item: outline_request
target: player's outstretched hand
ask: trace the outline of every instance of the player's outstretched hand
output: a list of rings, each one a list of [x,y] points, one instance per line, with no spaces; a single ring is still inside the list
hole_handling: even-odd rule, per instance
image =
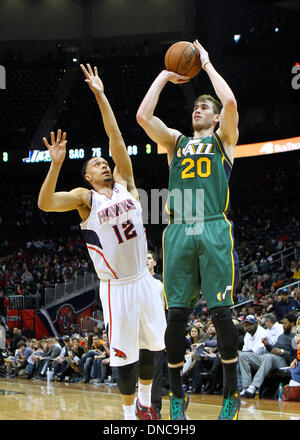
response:
[[[48,142],[47,138],[43,137],[43,141],[47,149],[49,150],[52,161],[55,165],[61,165],[63,162],[65,158],[66,152],[66,147],[67,141],[66,136],[67,136],[65,131],[62,135],[62,131],[59,129],[57,132],[56,140],[54,132],[51,132],[50,136],[51,142],[51,146]]]
[[[209,55],[207,51],[204,48],[199,42],[197,38],[193,43],[195,47],[199,54],[201,63],[202,64],[202,68],[204,68],[206,63],[210,62]]]
[[[180,75],[175,72],[165,70],[166,74],[167,74],[168,80],[169,81],[175,84],[182,84],[190,81],[191,78],[187,76]]]
[[[82,63],[80,66],[85,76],[85,82],[87,82],[90,88],[94,94],[101,93],[105,92],[104,91],[104,86],[98,74],[98,71],[96,65],[94,68],[94,73],[93,71],[90,65],[91,64],[87,64],[87,69]]]

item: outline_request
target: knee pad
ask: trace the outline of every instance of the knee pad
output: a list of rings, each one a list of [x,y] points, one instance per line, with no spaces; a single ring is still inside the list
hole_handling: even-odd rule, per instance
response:
[[[137,378],[136,371],[136,363],[132,363],[134,364],[129,364],[121,367],[117,367],[117,383],[120,393],[124,395],[130,395],[135,394]]]
[[[189,313],[189,309],[185,308],[172,308],[168,310],[167,327],[165,334],[165,342],[167,351],[168,359],[169,364],[177,364],[184,361],[184,357],[186,349],[186,340],[185,338],[186,334],[187,322]]]
[[[238,354],[238,334],[236,329],[232,321],[232,316],[231,311],[229,307],[217,307],[210,310],[211,315],[213,324],[216,330],[217,338],[218,348],[220,352],[221,359],[226,360],[230,360],[236,358]]]
[[[139,379],[148,380],[153,379],[154,366],[154,362],[155,352],[144,349],[141,349],[139,352],[138,374]]]

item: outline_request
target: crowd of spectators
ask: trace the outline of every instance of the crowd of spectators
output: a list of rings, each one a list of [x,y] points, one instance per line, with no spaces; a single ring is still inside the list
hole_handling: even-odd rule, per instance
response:
[[[22,335],[22,331],[14,327],[11,337],[6,339],[6,347],[0,351],[0,363],[2,376],[13,378],[22,378],[30,380],[49,380],[50,373],[50,381],[78,383],[90,383],[96,385],[100,385],[106,383],[112,386],[116,385],[116,369],[109,366],[110,356],[110,351],[108,339],[105,330],[96,326],[92,332],[82,334],[80,333],[68,335],[61,337],[43,337],[39,340],[34,338],[28,339]]]
[[[11,337],[6,339],[6,347],[0,351],[0,377],[19,378],[33,380],[65,382],[113,386],[117,385],[117,369],[109,366],[110,354],[109,342],[104,327],[96,327],[88,333],[76,333],[59,337],[44,337],[40,340],[26,338],[20,329],[14,328]],[[233,311],[233,320],[239,335],[239,350],[238,383],[243,398],[253,398],[260,388],[269,373],[277,372],[280,367],[290,368],[290,373],[286,370],[285,382],[300,386],[299,364],[297,358],[297,348],[300,341],[300,302],[288,303],[291,298],[287,291],[282,295],[277,295],[274,306],[270,301],[268,312],[263,316],[253,303],[235,307]],[[223,371],[214,327],[204,301],[199,301],[203,309],[197,314],[194,308],[190,314],[186,331],[186,353],[183,371],[183,384],[189,393],[221,394],[223,385]],[[169,385],[167,363],[167,355],[165,351],[163,361],[160,366],[162,379],[161,394],[169,394]],[[282,376],[275,377],[273,386],[282,381]],[[278,312],[284,310],[284,315],[277,318]],[[257,370],[251,379],[252,368]]]
[[[26,304],[30,307],[42,307],[44,303],[45,287],[52,287],[57,283],[63,283],[86,271],[92,271],[93,269],[87,252],[85,243],[81,237],[74,238],[58,238],[57,240],[40,238],[35,240],[29,240],[25,241],[16,239],[4,240],[0,245],[0,289],[3,290],[6,296],[17,295],[22,295],[27,299]]]
[[[238,331],[239,339],[238,386],[243,398],[253,398],[259,391],[269,373],[274,373],[271,397],[275,398],[278,385],[282,380],[294,386],[300,386],[300,365],[297,350],[300,346],[300,302],[289,303],[290,298],[287,292],[277,297],[275,306],[271,308],[269,312],[262,315],[252,303],[235,309],[233,315],[233,321]],[[183,371],[183,380],[188,393],[221,394],[223,385],[223,373],[222,364],[219,354],[215,330],[207,311],[203,311],[197,314],[191,313],[186,338],[187,346]],[[283,375],[275,376],[281,367],[284,371]],[[284,309],[284,315],[278,313]],[[252,370],[255,373],[251,379]]]

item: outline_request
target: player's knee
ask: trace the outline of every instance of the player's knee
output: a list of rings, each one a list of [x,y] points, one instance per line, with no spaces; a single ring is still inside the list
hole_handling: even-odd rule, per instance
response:
[[[138,373],[138,377],[143,380],[148,380],[153,379],[154,366],[154,362],[155,352],[144,349],[141,349],[139,353]]]
[[[136,369],[136,363],[132,363],[134,364],[129,364],[121,367],[117,367],[118,369],[117,382],[120,393],[124,395],[130,395],[135,394],[136,384],[137,380]]]
[[[211,315],[213,324],[216,330],[219,351],[222,359],[225,360],[230,360],[236,358],[238,354],[238,334],[236,329],[232,321],[232,317],[231,312],[229,307],[217,307],[210,310]]]
[[[187,308],[170,308],[168,312],[168,316],[167,321],[168,325],[172,324],[170,325],[182,324],[186,325],[188,319],[189,313],[189,309]]]
[[[185,341],[187,322],[189,311],[187,308],[172,308],[168,310],[167,328],[165,334],[165,342],[167,350],[168,356],[168,362],[171,364],[177,364],[183,361],[186,348],[186,339]]]

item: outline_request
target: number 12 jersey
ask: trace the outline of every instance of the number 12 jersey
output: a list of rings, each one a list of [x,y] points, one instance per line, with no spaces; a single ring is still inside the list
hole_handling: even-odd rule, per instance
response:
[[[142,211],[141,204],[122,185],[115,183],[110,197],[91,189],[92,199],[90,216],[80,224],[89,254],[93,262],[97,275],[102,280],[116,279],[125,278],[142,272],[146,267],[147,243],[145,231],[142,218]]]

